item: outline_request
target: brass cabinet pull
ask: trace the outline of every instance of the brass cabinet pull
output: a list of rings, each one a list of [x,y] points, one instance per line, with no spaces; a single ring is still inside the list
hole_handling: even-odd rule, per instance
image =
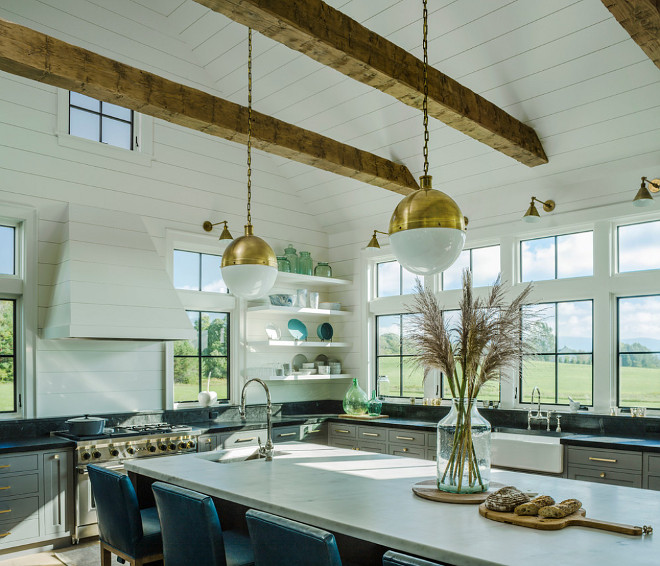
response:
[[[205,442],[208,444],[209,444],[213,441],[212,440],[211,438],[207,438],[206,440],[205,438]]]
[[[400,440],[413,441],[414,439],[414,437],[405,437],[397,436],[396,439]]]
[[[318,430],[310,430],[306,432],[308,432],[308,434],[320,433],[322,431]]]
[[[588,458],[590,461],[605,462],[611,463],[615,463],[618,461],[615,459],[600,458],[594,457],[590,457]]]
[[[377,433],[365,432],[362,432],[363,436],[367,436],[376,437],[381,436]]]
[[[6,465],[0,465],[0,468],[8,468],[12,465],[8,464]]]
[[[407,452],[410,450],[407,448],[403,448],[402,450],[403,452]]]
[[[256,440],[256,437],[249,437],[251,438],[246,438],[238,439],[235,441],[236,443],[253,441]]]
[[[3,538],[7,536],[11,535],[11,532],[8,532],[0,534],[0,538]]]
[[[288,433],[282,433],[278,434],[278,437],[285,437],[297,435],[296,434],[295,432],[290,432]]]
[[[350,433],[350,431],[349,430],[339,429],[335,429],[335,431],[333,432],[340,433]]]
[[[3,510],[0,510],[0,514],[9,513],[11,512],[11,509],[7,509]]]
[[[601,472],[600,475],[601,478],[605,478],[606,476],[605,472]]]
[[[0,490],[6,490],[11,489],[11,486],[2,486],[4,487],[0,487]]]

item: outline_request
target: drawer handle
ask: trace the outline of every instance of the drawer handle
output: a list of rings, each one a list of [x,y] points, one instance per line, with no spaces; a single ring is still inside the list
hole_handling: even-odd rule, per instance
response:
[[[256,437],[249,437],[251,438],[246,438],[238,439],[235,441],[236,443],[247,442],[256,440]]]
[[[206,440],[205,438],[205,442],[208,444],[209,444],[213,441],[212,440],[211,438],[207,438]]]
[[[285,437],[297,435],[296,434],[295,432],[290,432],[288,433],[284,433],[278,434],[278,437]]]
[[[11,532],[8,532],[0,534],[0,538],[3,538],[7,536],[11,535]]]
[[[308,434],[310,434],[320,433],[320,430],[310,430],[306,432],[308,432]]]
[[[367,436],[376,437],[381,436],[377,433],[363,432],[363,436]]]
[[[0,514],[9,513],[11,512],[11,509],[7,509],[3,510],[0,510]]]
[[[6,490],[11,489],[11,486],[2,486],[4,487],[0,487],[0,490]]]
[[[350,433],[350,431],[349,430],[339,429],[335,429],[335,431],[333,432],[340,433]]]
[[[8,468],[12,465],[8,464],[6,465],[0,465],[0,468]]]
[[[396,439],[400,440],[413,441],[414,439],[414,437],[405,437],[397,436]]]
[[[606,476],[605,472],[601,472],[600,475],[601,478],[605,478]]]
[[[604,462],[611,463],[615,463],[618,461],[615,459],[600,458],[594,457],[589,457],[588,459],[591,461]]]

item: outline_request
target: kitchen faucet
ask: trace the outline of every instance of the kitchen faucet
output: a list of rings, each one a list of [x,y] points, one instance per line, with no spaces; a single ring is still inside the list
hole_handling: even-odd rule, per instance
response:
[[[547,411],[545,415],[541,412],[541,395],[540,390],[536,385],[532,391],[531,398],[531,402],[533,406],[535,393],[538,393],[538,401],[537,410],[535,415],[530,407],[528,414],[528,430],[531,430],[531,422],[534,420],[546,421],[546,430],[550,432],[550,420],[552,415],[552,411]],[[559,422],[558,425],[559,428]]]
[[[261,446],[261,442],[259,439],[259,454],[261,457],[265,457],[265,461],[272,461],[274,448],[272,440],[272,406],[270,393],[267,385],[262,379],[254,378],[247,381],[242,388],[241,401],[241,405],[238,411],[243,421],[246,419],[246,390],[249,384],[253,382],[259,383],[264,389],[266,393],[267,404],[266,408],[267,422],[267,440],[265,446]]]

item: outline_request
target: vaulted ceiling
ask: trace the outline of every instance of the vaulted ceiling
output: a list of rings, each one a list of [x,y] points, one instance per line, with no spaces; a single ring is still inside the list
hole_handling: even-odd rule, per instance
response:
[[[599,0],[488,0],[429,0],[429,63],[536,130],[550,163],[531,168],[435,120],[431,120],[430,163],[435,185],[454,197],[475,226],[518,220],[532,195],[557,201],[557,212],[631,200],[641,175],[660,176],[660,71]],[[118,0],[110,4],[99,0],[6,0],[0,7],[2,17],[240,104],[246,104],[247,28],[191,0]],[[417,177],[423,168],[421,112],[257,33],[254,40],[254,106],[258,111],[407,166]],[[329,233],[364,227],[384,227],[400,195],[300,163],[260,152],[255,158],[266,160],[282,179],[287,195],[303,201]],[[327,3],[421,59],[421,0],[331,0]],[[235,152],[237,165],[244,162],[240,152]]]

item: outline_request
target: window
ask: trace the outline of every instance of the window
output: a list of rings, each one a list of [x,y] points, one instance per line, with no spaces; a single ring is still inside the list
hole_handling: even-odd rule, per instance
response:
[[[520,247],[521,281],[535,281],[589,276],[593,276],[593,231],[521,241]]]
[[[534,335],[523,336],[523,340],[532,342],[533,354],[525,356],[521,374],[520,391],[520,402],[529,402],[534,387],[538,387],[541,393],[541,403],[568,405],[568,396],[586,406],[593,405],[593,332],[592,315],[593,305],[591,300],[550,303],[525,307],[522,315],[533,319]]]
[[[390,261],[377,264],[377,274],[376,297],[385,297],[402,295],[414,293],[415,282],[417,277],[403,268],[397,261]]]
[[[462,289],[463,273],[464,269],[470,269],[473,277],[473,287],[489,286],[495,281],[500,271],[500,245],[470,249],[462,251],[457,260],[453,265],[443,272],[442,277],[442,286],[443,290],[449,290]]]
[[[15,275],[15,227],[0,225],[0,275]]]
[[[208,254],[184,251],[178,250],[174,250],[174,260],[173,264],[174,282],[174,287],[178,289],[210,292],[223,293],[228,293],[228,289],[223,281],[220,268],[222,259],[221,256]]]
[[[229,399],[229,313],[186,311],[197,334],[195,340],[174,342],[174,402],[196,402],[199,392],[208,389],[216,392],[220,401]]]
[[[660,294],[651,296],[618,298],[618,338],[617,343],[618,373],[618,388],[619,406],[625,407],[638,406],[653,408],[660,408]]]
[[[16,353],[15,348],[16,338],[16,301],[7,299],[0,299],[0,412],[16,412]]]
[[[423,397],[423,369],[415,364],[413,357],[415,353],[414,347],[406,337],[406,326],[413,323],[415,315],[403,314],[376,316],[377,338],[376,367],[378,376],[386,375],[389,380],[389,396],[396,397]]]
[[[69,134],[130,150],[133,149],[133,126],[134,120],[133,111],[110,103],[99,101],[93,98],[74,92],[69,92]]]
[[[656,221],[622,226],[617,227],[618,269],[619,273],[656,269],[660,269],[660,221]]]

